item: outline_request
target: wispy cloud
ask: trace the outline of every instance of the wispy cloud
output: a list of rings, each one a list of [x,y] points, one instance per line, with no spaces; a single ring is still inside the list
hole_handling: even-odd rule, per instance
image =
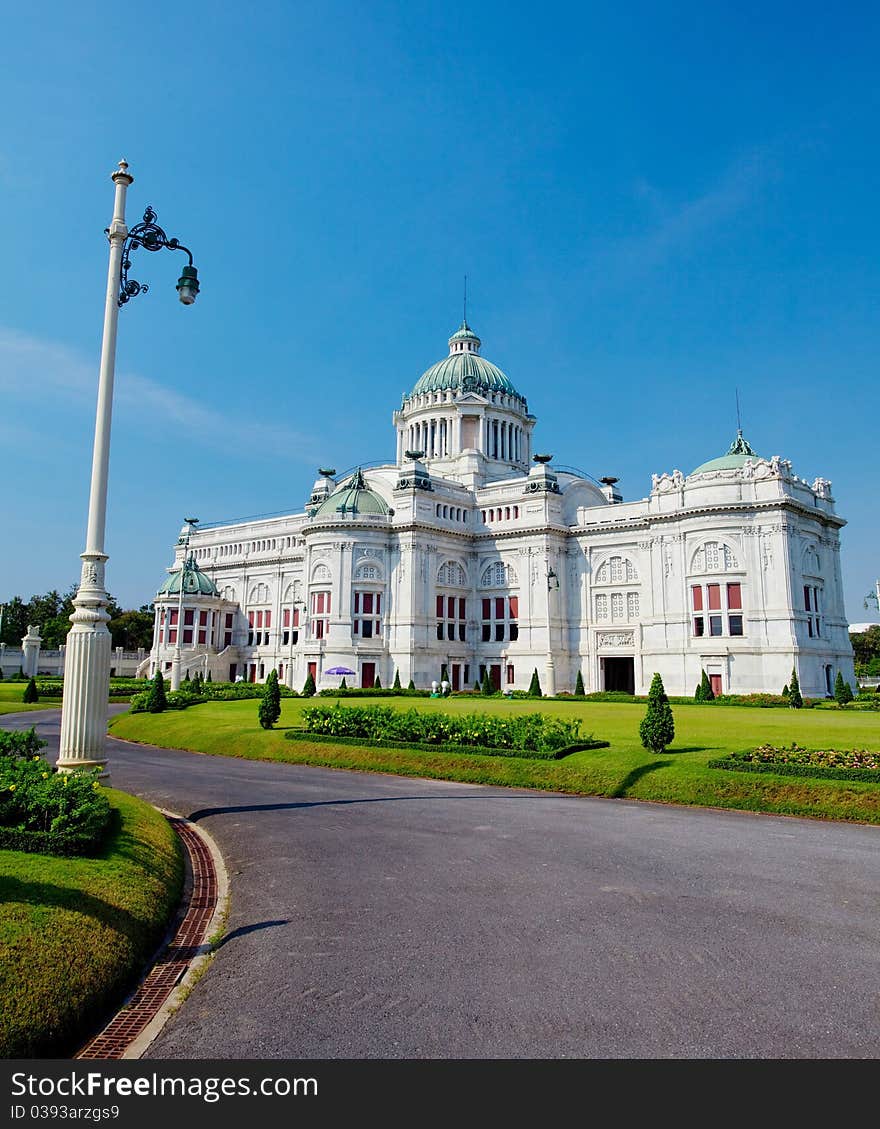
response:
[[[611,281],[620,281],[655,268],[694,245],[697,240],[713,231],[742,211],[752,202],[770,174],[772,162],[764,152],[753,152],[733,163],[710,189],[683,201],[671,202],[655,185],[643,179],[636,182],[632,191],[646,206],[652,217],[644,231],[607,244],[596,265],[598,277]]]
[[[252,424],[140,374],[126,372],[117,374],[114,392],[117,405],[136,409],[151,428],[161,423],[164,430],[175,426],[192,441],[227,454],[231,451],[258,452],[260,456],[282,456],[295,462],[311,464],[319,458],[311,438],[283,425]],[[0,327],[0,392],[5,402],[45,403],[47,397],[60,398],[70,404],[93,411],[97,384],[97,362],[88,360],[71,347],[32,336],[13,329]]]

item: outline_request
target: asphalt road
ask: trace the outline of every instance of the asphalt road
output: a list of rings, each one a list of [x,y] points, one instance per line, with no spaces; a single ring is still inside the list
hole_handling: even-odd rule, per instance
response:
[[[204,756],[108,740],[113,784],[198,821],[218,841],[230,873],[232,894],[228,933],[208,971],[150,1049],[150,1058],[875,1058],[880,1047],[877,963],[880,923],[880,828],[537,793]],[[37,726],[57,749],[59,713],[0,718],[0,727]]]

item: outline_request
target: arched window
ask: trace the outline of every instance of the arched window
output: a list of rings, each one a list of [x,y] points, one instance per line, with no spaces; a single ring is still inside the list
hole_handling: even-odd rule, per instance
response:
[[[359,565],[356,569],[354,579],[357,581],[380,581],[383,579],[382,572],[378,565],[370,563]]]
[[[638,582],[638,573],[633,563],[630,559],[619,556],[614,556],[602,563],[596,572],[595,583],[599,584],[628,582]]]
[[[329,582],[331,578],[331,574],[329,568],[323,564],[317,564],[313,570],[312,575],[312,582]]]
[[[482,573],[480,583],[482,588],[504,588],[518,586],[518,578],[513,568],[508,564],[502,561],[497,561],[486,567]]]
[[[437,581],[439,585],[453,587],[467,587],[467,577],[464,568],[457,561],[449,560],[442,565],[438,571]]]
[[[694,554],[692,571],[697,573],[708,572],[726,571],[738,567],[737,559],[729,545],[716,541],[707,541]]]

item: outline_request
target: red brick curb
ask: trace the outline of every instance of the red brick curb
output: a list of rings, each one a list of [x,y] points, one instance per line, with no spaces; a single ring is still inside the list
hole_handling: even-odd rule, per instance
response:
[[[182,818],[168,816],[169,822],[177,833],[188,856],[191,879],[191,888],[185,913],[174,934],[131,997],[102,1030],[74,1055],[75,1059],[121,1059],[132,1044],[156,1017],[196,957],[205,953],[207,931],[218,905],[220,889],[217,871],[211,851],[206,841],[194,826]]]

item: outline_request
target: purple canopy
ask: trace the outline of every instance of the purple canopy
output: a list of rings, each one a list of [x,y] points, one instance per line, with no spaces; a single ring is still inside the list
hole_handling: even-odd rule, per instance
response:
[[[354,675],[356,672],[348,668],[341,666],[329,668],[324,671],[325,674],[334,675]]]

